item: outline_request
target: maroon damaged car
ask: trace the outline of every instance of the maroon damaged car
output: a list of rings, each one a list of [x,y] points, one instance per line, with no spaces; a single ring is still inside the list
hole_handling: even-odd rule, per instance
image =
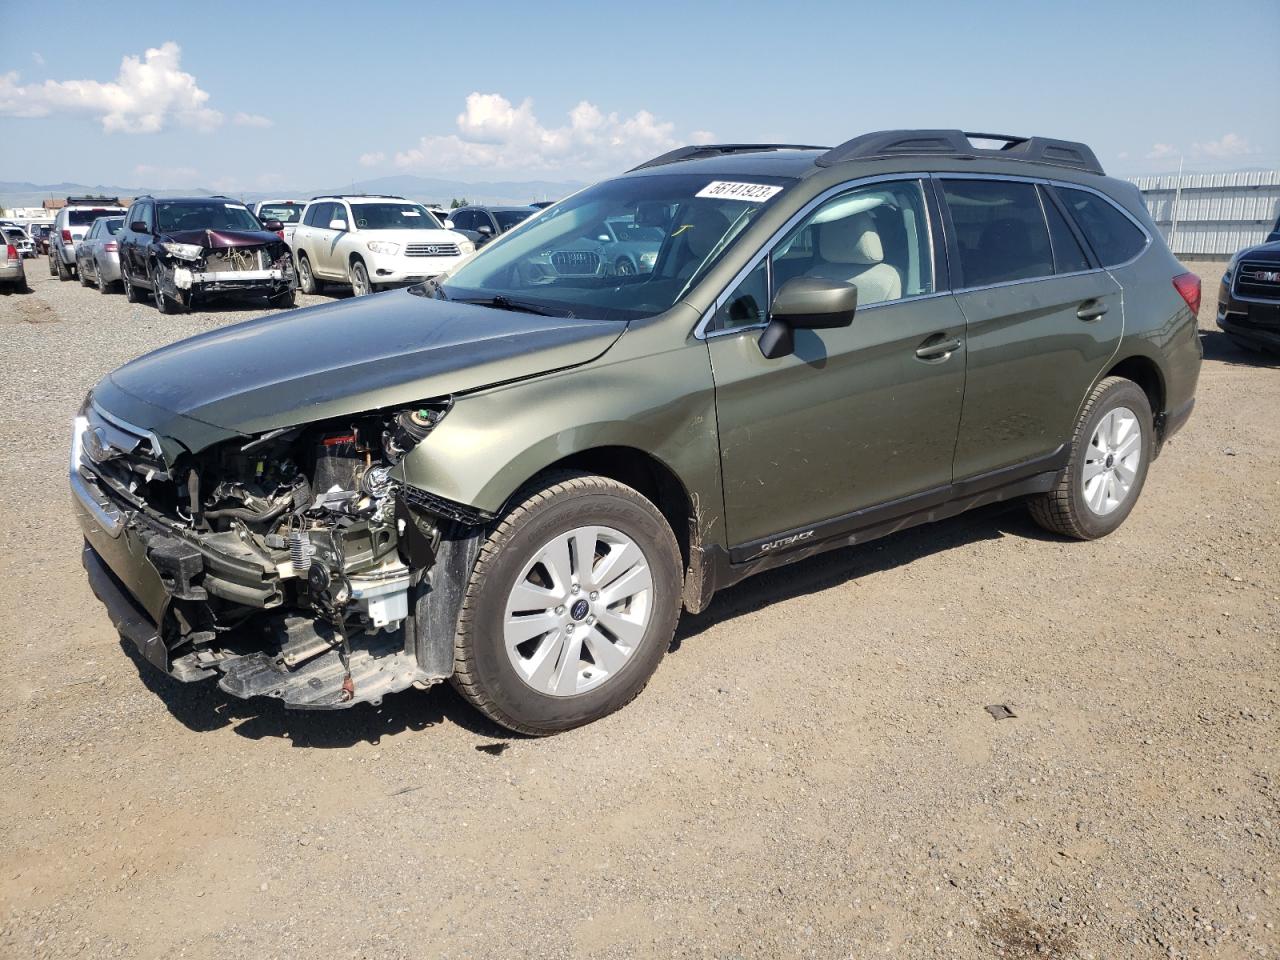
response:
[[[139,302],[149,293],[161,313],[174,313],[190,308],[198,301],[221,296],[265,298],[272,307],[287,308],[294,305],[296,282],[290,251],[277,232],[283,228],[278,221],[261,222],[243,204],[226,197],[164,198],[145,197],[136,198],[126,214],[126,228],[118,234],[120,268],[124,291],[130,302]]]

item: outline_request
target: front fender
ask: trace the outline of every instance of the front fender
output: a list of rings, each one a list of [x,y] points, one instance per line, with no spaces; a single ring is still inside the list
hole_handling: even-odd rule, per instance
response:
[[[601,447],[630,447],[650,455],[668,467],[681,481],[694,505],[703,542],[719,543],[724,535],[713,383],[708,352],[704,343],[692,339],[670,350],[639,355],[620,346],[643,335],[630,331],[606,357],[584,366],[459,397],[445,420],[402,461],[405,483],[440,497],[496,515],[530,478],[568,456]]]

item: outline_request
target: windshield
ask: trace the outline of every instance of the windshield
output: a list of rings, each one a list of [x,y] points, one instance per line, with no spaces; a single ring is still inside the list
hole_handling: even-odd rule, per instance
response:
[[[652,316],[670,309],[760,214],[772,205],[792,179],[754,176],[750,182],[726,182],[707,175],[667,174],[617,179],[601,183],[563,201],[517,231],[505,235],[446,277],[438,287],[448,299],[490,301],[495,298],[555,315],[624,320]],[[635,227],[639,236],[620,242],[609,227]]]
[[[530,217],[535,211],[531,210],[525,211],[508,211],[498,210],[493,212],[501,231],[506,231]]]
[[[156,202],[158,230],[162,232],[194,230],[223,230],[258,231],[262,229],[260,223],[243,205],[214,200],[206,202]]]
[[[433,230],[440,229],[440,225],[426,209],[418,204],[403,202],[381,202],[377,203],[352,203],[351,206],[356,228],[364,230],[380,230],[384,229],[409,230]]]
[[[295,223],[299,221],[304,207],[300,204],[263,204],[259,211],[258,216],[261,221],[277,220],[284,224]]]
[[[85,226],[90,225],[97,219],[104,216],[121,213],[119,209],[73,209],[68,211],[68,224],[72,226]]]

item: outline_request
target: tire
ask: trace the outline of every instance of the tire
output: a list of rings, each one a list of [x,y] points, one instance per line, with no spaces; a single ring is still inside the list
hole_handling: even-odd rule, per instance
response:
[[[99,263],[95,261],[94,270],[97,288],[100,294],[106,295],[110,293],[114,283],[105,280]]]
[[[670,645],[681,608],[681,555],[674,536],[662,513],[636,490],[607,478],[590,474],[558,473],[516,495],[519,501],[494,525],[481,548],[464,594],[455,641],[454,687],[486,716],[512,731],[537,736],[550,735],[597,720],[627,705],[643,690]],[[568,545],[558,554],[552,547],[573,532],[579,535],[574,543],[592,542],[596,583],[573,566]],[[531,635],[508,651],[507,626],[525,618],[550,625],[546,633],[516,625],[514,636]],[[556,669],[561,652],[573,652],[568,669]],[[533,607],[519,608],[522,594],[532,597]],[[562,561],[545,566],[541,557],[562,557]],[[614,549],[620,551],[613,567],[605,567]],[[610,591],[625,599],[626,609],[610,598]],[[511,605],[521,617],[508,619]],[[627,596],[630,586],[648,583]]]
[[[168,296],[162,290],[153,270],[149,278],[152,288],[152,298],[158,312],[167,315],[177,314],[183,311],[183,305],[180,301]]]
[[[304,294],[314,295],[322,292],[323,284],[315,276],[306,253],[299,252],[297,259],[297,271],[299,287]]]
[[[1055,489],[1028,501],[1032,518],[1045,529],[1072,538],[1086,540],[1101,538],[1117,529],[1132,511],[1142,491],[1155,447],[1152,408],[1145,392],[1134,382],[1118,377],[1109,377],[1098,383],[1085,402],[1074,431],[1069,461]],[[1131,438],[1135,428],[1138,432],[1136,443]],[[1125,430],[1131,419],[1132,429]]]
[[[123,264],[121,265],[121,280],[124,292],[127,302],[132,303],[141,303],[143,300],[142,292],[137,289],[130,280],[129,275]]]
[[[362,260],[357,259],[350,265],[349,274],[353,295],[357,297],[370,295],[375,292],[373,285],[369,277],[367,268]]]
[[[57,270],[52,252],[48,256],[48,268],[50,277],[57,276]]]
[[[282,293],[274,295],[268,297],[268,305],[275,309],[289,309],[295,306],[296,299],[294,290],[290,289]]]
[[[90,286],[90,281],[84,270],[80,266],[77,260],[77,272],[76,270],[80,285],[86,287]]]
[[[73,278],[72,273],[60,254],[56,254],[56,260],[57,276],[60,281],[68,281]]]

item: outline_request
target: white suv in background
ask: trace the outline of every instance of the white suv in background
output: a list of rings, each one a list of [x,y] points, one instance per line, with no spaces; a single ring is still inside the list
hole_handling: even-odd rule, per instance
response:
[[[64,281],[72,279],[75,275],[76,265],[75,243],[86,235],[96,219],[107,216],[121,216],[126,212],[116,197],[68,197],[65,206],[58,211],[49,239],[49,273]]]
[[[317,197],[309,201],[297,226],[285,226],[284,236],[293,253],[300,287],[304,293],[317,293],[326,282],[349,284],[356,296],[366,295],[386,286],[414,283],[442,274],[475,251],[474,245],[461,234],[445,229],[423,205],[395,196],[342,195]]]

